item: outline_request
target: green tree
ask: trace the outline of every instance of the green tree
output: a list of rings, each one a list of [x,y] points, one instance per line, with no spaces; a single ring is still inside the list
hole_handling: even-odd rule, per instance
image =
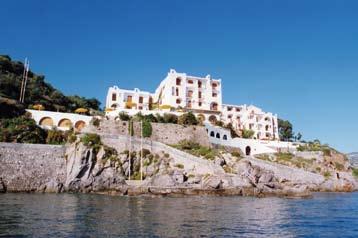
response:
[[[185,113],[180,116],[179,116],[178,120],[178,124],[183,125],[197,125],[198,123],[198,121],[195,116],[192,112],[187,112],[189,113]]]
[[[292,139],[294,134],[293,133],[293,127],[291,123],[287,120],[278,119],[278,127],[280,139],[284,141],[288,141]]]
[[[242,137],[246,139],[251,139],[255,133],[253,130],[249,130],[245,129],[242,131]]]
[[[143,120],[142,123],[142,129],[143,137],[150,137],[152,134],[152,127],[150,122],[146,120]]]

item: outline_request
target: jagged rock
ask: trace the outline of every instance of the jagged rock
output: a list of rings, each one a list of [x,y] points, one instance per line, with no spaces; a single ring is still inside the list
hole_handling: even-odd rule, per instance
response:
[[[68,191],[77,192],[97,192],[111,190],[122,191],[126,184],[122,168],[116,168],[116,163],[105,157],[105,152],[103,146],[96,154],[92,148],[88,148],[81,143],[79,143],[73,148],[69,148],[67,152],[67,165],[66,163],[67,177],[65,187]]]
[[[181,184],[184,183],[184,175],[181,171],[175,170],[172,176],[172,177],[175,181],[177,184]]]
[[[216,157],[215,161],[214,159],[214,164],[219,165],[217,166],[222,166],[226,164],[225,159],[224,158]]]
[[[201,182],[202,176],[198,175],[192,175],[192,174],[188,176],[186,183],[189,184],[200,184]]]
[[[159,174],[152,177],[150,182],[150,186],[154,186],[166,188],[167,187],[172,187],[176,185],[176,183],[174,179],[168,174]]]
[[[258,183],[269,183],[274,179],[274,175],[272,173],[266,172],[267,173],[262,173],[260,177],[259,178]]]
[[[220,177],[218,176],[209,176],[203,180],[202,183],[202,187],[205,189],[218,189],[223,188],[223,183]]]
[[[51,180],[39,188],[39,189],[41,192],[54,193],[61,193],[63,190],[63,184],[53,179],[51,179]]]
[[[7,189],[6,190],[6,186],[3,180],[2,179],[1,177],[0,180],[0,193],[5,193]]]

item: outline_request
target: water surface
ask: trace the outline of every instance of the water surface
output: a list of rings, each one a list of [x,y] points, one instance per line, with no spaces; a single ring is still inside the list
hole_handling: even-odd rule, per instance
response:
[[[34,237],[111,237],[115,236],[128,237],[144,236],[149,237],[217,237],[230,236],[252,237],[358,237],[358,193],[318,193],[311,199],[254,198],[250,197],[184,197],[180,198],[160,197],[120,197],[100,195],[78,194],[0,194],[0,236]]]

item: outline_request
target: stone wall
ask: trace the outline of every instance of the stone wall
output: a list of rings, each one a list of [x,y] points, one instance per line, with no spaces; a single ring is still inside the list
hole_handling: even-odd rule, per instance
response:
[[[180,141],[185,139],[188,140],[192,140],[204,146],[210,146],[210,142],[205,127],[201,126],[184,126],[176,124],[166,123],[152,123],[152,133],[151,140],[160,142],[166,144],[176,144]],[[97,128],[92,125],[85,128],[82,132],[90,132],[99,134],[114,135],[128,135],[128,122],[124,121],[119,121],[109,120],[104,119],[101,122],[101,126]],[[140,136],[140,122],[134,122],[134,135],[138,137]]]
[[[0,143],[0,176],[6,187],[8,192],[25,191],[34,191],[43,186],[44,186],[54,180],[59,183],[64,183],[66,178],[65,165],[65,146],[30,144],[6,143]]]

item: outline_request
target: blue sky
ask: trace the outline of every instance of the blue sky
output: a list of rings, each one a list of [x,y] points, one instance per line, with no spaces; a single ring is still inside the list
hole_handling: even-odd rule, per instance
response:
[[[306,140],[318,138],[344,152],[358,151],[358,1],[301,0],[297,1],[278,0],[222,1],[86,1],[15,0],[2,2],[0,9],[2,21],[0,35],[0,54],[7,54],[17,61],[29,57],[34,72],[46,75],[47,80],[66,94],[76,94],[97,98],[104,102],[107,88],[115,84],[125,88],[138,88],[153,91],[171,68],[193,75],[204,76],[208,74],[223,80],[223,102],[235,104],[254,104],[291,121],[296,132],[301,132]]]

